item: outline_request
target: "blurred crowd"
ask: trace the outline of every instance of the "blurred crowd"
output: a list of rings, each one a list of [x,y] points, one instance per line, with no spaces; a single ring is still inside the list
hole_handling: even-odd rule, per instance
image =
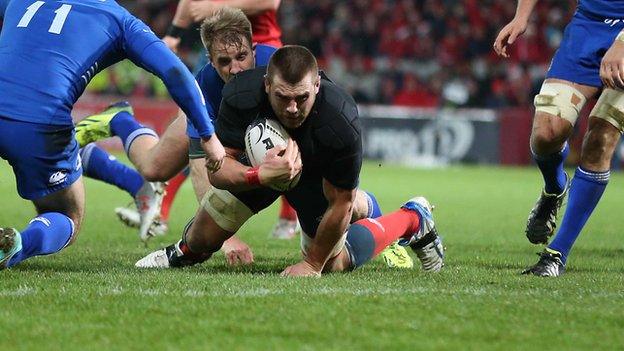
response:
[[[511,48],[511,56],[508,60],[497,57],[492,50],[493,41],[498,32],[514,15],[517,2],[496,0],[361,0],[343,1],[321,0],[282,0],[279,13],[284,43],[305,45],[317,55],[322,67],[331,78],[347,88],[359,103],[388,104],[429,107],[444,106],[483,107],[529,106],[542,81],[550,60],[562,37],[563,30],[573,13],[576,5],[576,0],[548,0],[538,2],[527,31]],[[100,75],[88,88],[95,92],[140,95],[166,96],[166,91],[157,80],[128,65],[121,64]],[[158,36],[163,36],[175,12],[177,2],[169,0],[139,0],[119,2],[148,24]],[[179,54],[192,70],[203,54],[196,30],[191,30],[183,39],[183,48]]]

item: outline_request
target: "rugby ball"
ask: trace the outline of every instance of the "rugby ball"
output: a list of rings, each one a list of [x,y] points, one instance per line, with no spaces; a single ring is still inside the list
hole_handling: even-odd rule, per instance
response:
[[[259,166],[264,160],[268,151],[277,146],[281,146],[285,147],[290,137],[287,131],[277,120],[261,118],[253,122],[248,128],[245,135],[245,150],[247,158],[253,167]],[[296,177],[282,184],[274,184],[269,187],[278,191],[286,191],[295,187],[300,179],[301,171]]]

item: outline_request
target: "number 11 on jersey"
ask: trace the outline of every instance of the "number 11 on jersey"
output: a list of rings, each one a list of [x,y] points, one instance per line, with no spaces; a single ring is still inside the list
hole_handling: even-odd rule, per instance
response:
[[[49,29],[48,32],[55,34],[60,34],[62,30],[63,26],[72,7],[71,5],[64,4],[55,11],[55,16]],[[17,26],[22,28],[27,27],[32,19],[36,13],[45,2],[43,1],[36,1],[28,7],[26,11],[20,20]]]

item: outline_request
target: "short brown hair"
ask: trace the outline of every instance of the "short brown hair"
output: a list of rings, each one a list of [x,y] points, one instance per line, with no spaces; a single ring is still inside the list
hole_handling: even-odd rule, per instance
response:
[[[272,81],[276,73],[279,72],[280,77],[289,84],[295,84],[299,82],[310,72],[318,72],[318,66],[317,61],[313,54],[305,47],[297,45],[287,45],[277,50],[271,57],[267,69],[267,77],[269,81]]]
[[[200,30],[201,37],[203,44],[207,50],[209,57],[212,53],[211,50],[214,44],[219,42],[239,47],[245,44],[241,40],[241,36],[248,41],[250,47],[252,44],[252,30],[251,23],[242,10],[228,7],[223,7],[211,16],[205,19],[202,24]]]

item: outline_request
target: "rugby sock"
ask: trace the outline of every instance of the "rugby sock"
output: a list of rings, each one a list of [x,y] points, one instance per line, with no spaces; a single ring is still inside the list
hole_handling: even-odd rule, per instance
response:
[[[281,196],[281,205],[279,214],[279,218],[293,221],[297,220],[297,215],[296,211],[288,202],[285,196]]]
[[[382,216],[382,212],[376,198],[373,194],[369,192],[364,192],[367,196],[368,204],[369,211],[367,217],[370,218],[377,218],[381,216]]]
[[[95,144],[91,143],[82,148],[80,152],[84,174],[88,177],[103,181],[109,184],[112,184],[127,192],[134,197],[144,182],[142,176],[135,170],[118,161],[117,159]]]
[[[419,229],[420,219],[419,215],[414,211],[403,209],[399,210],[380,217],[375,219],[369,218],[363,219],[356,222],[349,227],[346,240],[346,245],[350,255],[353,268],[359,267],[369,261],[377,255],[393,242],[406,235],[410,235]]]
[[[184,182],[187,178],[189,174],[185,171],[189,168],[187,167],[186,169],[178,174],[170,180],[165,188],[165,195],[161,207],[160,219],[165,222],[168,221],[171,206],[174,200],[177,193]]]
[[[568,142],[566,142],[562,150],[554,154],[543,156],[535,154],[532,150],[532,155],[542,174],[545,182],[544,191],[549,194],[560,194],[564,191],[566,183],[566,177],[564,169],[564,161],[569,152]]]
[[[112,119],[110,123],[110,128],[113,135],[120,137],[124,146],[126,153],[129,152],[132,142],[138,137],[142,135],[151,135],[158,139],[157,135],[153,130],[142,125],[135,119],[133,115],[125,111],[123,111],[116,114]]]
[[[594,172],[586,171],[578,167],[572,180],[570,190],[568,202],[560,229],[551,243],[548,248],[559,252],[562,256],[562,260],[565,264],[568,255],[574,243],[591,214],[597,205],[608,183],[610,172]]]
[[[40,215],[30,221],[29,226],[20,233],[22,241],[22,250],[15,254],[8,262],[9,267],[13,266],[33,256],[46,255],[57,252],[64,248],[69,242],[73,234],[74,228],[73,221],[65,215],[57,212],[49,212]]]

